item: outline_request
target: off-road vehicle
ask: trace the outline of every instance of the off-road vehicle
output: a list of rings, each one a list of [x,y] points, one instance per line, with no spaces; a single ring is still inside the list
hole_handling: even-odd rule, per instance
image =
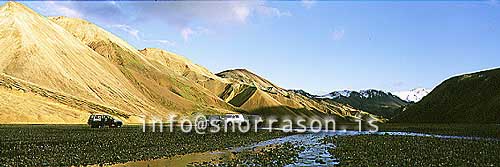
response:
[[[238,124],[241,125],[246,125],[248,122],[249,121],[244,119],[246,118],[241,114],[226,114],[223,119],[223,121],[226,126],[230,126]]]
[[[122,121],[119,120],[114,118],[109,115],[103,114],[92,114],[89,118],[87,124],[92,128],[103,128],[106,126],[113,128],[116,127],[120,127],[123,125]]]

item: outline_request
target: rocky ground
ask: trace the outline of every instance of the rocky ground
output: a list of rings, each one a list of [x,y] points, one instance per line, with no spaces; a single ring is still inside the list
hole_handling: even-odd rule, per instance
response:
[[[340,160],[340,165],[345,166],[500,166],[500,160],[497,155],[500,155],[500,141],[496,140],[478,140],[456,139],[446,139],[431,137],[405,136],[371,135],[359,135],[355,136],[350,136],[326,137],[323,141],[326,143],[332,143],[338,146],[329,150],[330,153]]]
[[[214,133],[201,135],[194,133],[184,133],[179,131],[171,132],[142,132],[141,126],[128,126],[121,128],[109,129],[111,128],[97,129],[92,129],[86,126],[78,125],[0,125],[0,166],[82,166],[96,164],[111,164],[164,158],[192,153],[212,151],[220,149],[243,146],[258,142],[288,135],[289,134],[278,132],[270,132],[264,131],[256,133],[252,132],[246,133]]]

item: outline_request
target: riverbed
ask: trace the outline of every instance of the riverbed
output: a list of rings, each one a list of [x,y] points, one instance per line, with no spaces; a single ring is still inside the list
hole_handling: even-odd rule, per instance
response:
[[[359,131],[345,131],[322,131],[314,133],[308,132],[278,138],[264,141],[241,147],[233,148],[229,148],[225,150],[200,153],[196,153],[155,160],[132,162],[116,165],[114,166],[186,166],[195,162],[210,162],[223,161],[231,158],[235,153],[252,150],[265,147],[287,143],[291,143],[295,145],[304,147],[303,151],[300,152],[295,163],[287,165],[287,167],[300,166],[332,166],[339,165],[340,161],[330,154],[328,150],[332,148],[336,147],[336,143],[327,143],[322,141],[325,137],[336,136],[370,135],[408,136],[429,137],[447,139],[479,140],[489,140],[498,141],[498,139],[477,137],[454,136],[407,132],[381,132]]]

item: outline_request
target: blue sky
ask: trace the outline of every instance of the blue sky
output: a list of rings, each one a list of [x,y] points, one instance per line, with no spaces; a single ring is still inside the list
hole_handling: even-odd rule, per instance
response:
[[[371,88],[393,91],[406,90],[417,87],[431,88],[453,75],[500,66],[500,4],[495,1],[463,1],[459,2],[449,1],[433,2],[387,1],[379,2],[369,1],[347,2],[311,1],[271,1],[177,2],[57,2],[23,2],[43,15],[52,16],[63,15],[86,19],[123,38],[137,48],[152,47],[160,48],[174,52],[184,56],[214,72],[237,68],[246,68],[285,88],[300,89],[319,94],[342,89],[352,89],[356,90]]]

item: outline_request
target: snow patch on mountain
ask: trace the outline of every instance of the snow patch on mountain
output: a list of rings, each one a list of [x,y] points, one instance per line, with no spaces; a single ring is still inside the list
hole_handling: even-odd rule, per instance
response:
[[[349,97],[351,95],[352,91],[346,90],[342,90],[340,91],[335,91],[325,95],[317,96],[317,98],[327,98],[331,99],[341,97],[339,96]]]
[[[432,91],[430,89],[422,88],[416,88],[408,91],[403,91],[393,92],[393,94],[399,97],[404,100],[411,102],[417,102],[419,101],[429,93]]]
[[[390,93],[379,90],[371,89],[367,89],[369,90],[360,90],[359,93],[360,93],[362,97],[367,98],[373,97],[376,96],[384,96],[389,94]]]
[[[347,90],[344,90],[340,91],[336,91],[329,94],[333,97],[337,97],[342,96],[349,97],[351,95],[352,91]]]
[[[362,98],[369,98],[377,96],[385,96],[390,94],[390,92],[387,92],[379,90],[372,89],[369,89],[365,90],[355,91],[347,90],[335,91],[326,95],[318,96],[318,98],[328,98],[332,99],[342,97],[349,97],[353,95],[359,96]]]

